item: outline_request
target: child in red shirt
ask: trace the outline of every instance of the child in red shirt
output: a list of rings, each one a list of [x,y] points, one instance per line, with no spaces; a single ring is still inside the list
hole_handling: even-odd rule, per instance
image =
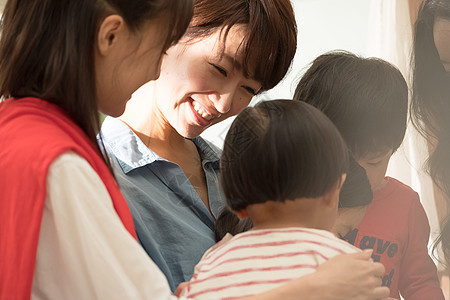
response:
[[[409,187],[398,181],[385,175],[390,157],[399,147],[406,132],[408,100],[408,87],[401,73],[392,65],[382,60],[373,58],[365,59],[346,52],[332,52],[318,57],[314,61],[297,86],[294,99],[304,101],[320,109],[334,122],[357,161],[366,171],[373,193],[373,202],[366,206],[342,209],[333,231],[350,243],[362,249],[374,249],[372,258],[385,266],[386,272],[382,279],[383,285],[389,287],[391,292],[390,297],[400,299],[400,293],[405,300],[444,299],[439,283],[435,265],[429,256],[427,246],[430,232],[428,220],[417,193]]]

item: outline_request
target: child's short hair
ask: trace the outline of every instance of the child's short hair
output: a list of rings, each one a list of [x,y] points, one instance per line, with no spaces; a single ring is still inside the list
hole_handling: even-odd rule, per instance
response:
[[[371,203],[373,199],[373,194],[371,188],[370,183],[365,170],[355,159],[351,153],[349,153],[349,167],[345,181],[341,188],[339,195],[339,208],[352,208],[356,207],[365,206]]]
[[[228,205],[233,210],[238,211],[244,209],[249,205],[271,201],[281,201],[290,200],[306,197],[319,197],[327,193],[340,179],[342,174],[346,172],[348,165],[348,150],[336,127],[325,115],[315,108],[305,103],[291,100],[274,100],[262,102],[253,107],[248,107],[239,114],[232,124],[227,134],[221,160],[221,181]]]
[[[346,141],[351,151],[358,157],[371,153],[383,150],[387,147],[395,152],[401,144],[406,130],[407,123],[408,89],[406,82],[399,70],[388,62],[375,58],[362,58],[348,52],[338,51],[324,54],[315,59],[300,81],[295,91],[294,100],[299,100],[309,103],[324,112],[334,123]]]

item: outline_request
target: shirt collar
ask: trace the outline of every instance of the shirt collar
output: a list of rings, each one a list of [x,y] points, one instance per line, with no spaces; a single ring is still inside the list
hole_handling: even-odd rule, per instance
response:
[[[217,147],[203,139],[203,138],[199,136],[193,139],[192,140],[196,146],[203,164],[210,163],[217,164],[218,166],[220,158],[221,154],[221,150]]]
[[[124,173],[127,173],[134,169],[150,164],[156,161],[168,161],[154,152],[150,150],[132,130],[125,123],[118,119],[110,117],[107,117],[102,124],[101,136],[105,145],[108,149],[117,159]],[[200,137],[197,137],[192,140],[198,149],[203,166],[208,163],[212,163],[213,168],[219,168],[220,149],[209,143]]]

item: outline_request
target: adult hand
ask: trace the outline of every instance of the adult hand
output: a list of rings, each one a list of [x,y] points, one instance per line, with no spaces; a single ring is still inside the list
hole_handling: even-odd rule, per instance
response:
[[[247,300],[267,300],[280,299],[287,300],[291,299],[296,300],[377,300],[386,299],[389,295],[389,288],[380,286],[382,282],[381,278],[385,271],[384,266],[379,263],[372,262],[371,258],[372,250],[366,250],[366,251],[350,254],[339,255],[320,265],[316,272],[300,277],[285,284],[279,287],[260,294],[244,298]]]
[[[324,299],[342,300],[346,299],[361,300],[368,300],[383,299],[389,296],[389,289],[386,287],[381,287],[382,280],[381,279],[385,271],[384,265],[378,263],[374,263],[370,258],[373,250],[366,250],[359,253],[340,255],[333,258],[319,266],[314,276],[318,286],[317,295],[314,299]]]

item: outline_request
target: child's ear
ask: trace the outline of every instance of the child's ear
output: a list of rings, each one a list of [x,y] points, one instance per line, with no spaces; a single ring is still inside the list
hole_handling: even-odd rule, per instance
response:
[[[344,173],[341,175],[341,179],[339,183],[338,184],[338,191],[339,193],[346,179],[346,175],[348,174]]]
[[[241,209],[243,210],[235,211],[233,209],[233,213],[237,215],[239,218],[240,219],[244,219],[248,217],[248,213],[246,209]]]
[[[343,184],[344,183],[346,178],[346,174],[345,173],[341,175],[341,178],[323,197],[323,201],[326,206],[334,207],[338,205],[339,199],[339,194]]]

